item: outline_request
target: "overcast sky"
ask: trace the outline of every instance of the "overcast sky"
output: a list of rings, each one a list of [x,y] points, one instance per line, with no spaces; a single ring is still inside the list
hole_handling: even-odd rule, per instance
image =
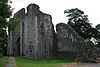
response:
[[[30,3],[34,3],[40,6],[40,10],[45,13],[50,14],[52,17],[52,21],[55,26],[56,24],[61,22],[66,23],[67,23],[67,18],[65,14],[64,15],[64,11],[65,9],[78,8],[83,11],[86,12],[84,13],[90,17],[88,17],[90,22],[91,24],[92,22],[93,26],[94,26],[100,23],[100,0],[11,0],[12,2],[11,6],[13,7],[11,8],[15,8],[13,12],[13,14],[22,8],[26,8]]]

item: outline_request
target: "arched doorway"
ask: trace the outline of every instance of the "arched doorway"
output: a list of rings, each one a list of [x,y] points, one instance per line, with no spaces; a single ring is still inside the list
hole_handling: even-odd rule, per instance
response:
[[[20,56],[20,38],[19,36],[15,43],[15,54],[16,56]]]

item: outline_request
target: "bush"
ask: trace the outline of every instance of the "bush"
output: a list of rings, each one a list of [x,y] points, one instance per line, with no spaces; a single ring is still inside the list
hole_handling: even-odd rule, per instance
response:
[[[5,65],[7,63],[8,59],[8,57],[3,57],[1,58],[0,59],[0,67],[4,67],[2,66]]]

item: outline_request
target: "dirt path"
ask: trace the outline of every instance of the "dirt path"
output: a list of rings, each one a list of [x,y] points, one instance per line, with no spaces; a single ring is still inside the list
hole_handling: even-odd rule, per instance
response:
[[[64,67],[100,67],[100,63],[78,63],[74,62],[76,63],[68,63],[63,66]]]
[[[10,57],[8,60],[8,63],[3,67],[18,67],[16,65],[15,58],[14,57]]]

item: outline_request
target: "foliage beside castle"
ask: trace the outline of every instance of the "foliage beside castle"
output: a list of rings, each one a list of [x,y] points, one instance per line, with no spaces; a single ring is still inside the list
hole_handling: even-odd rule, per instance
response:
[[[51,15],[47,14],[44,13],[39,10],[39,6],[35,4],[29,4],[27,8],[27,13],[25,13],[25,8],[23,8],[16,13],[15,13],[13,18],[14,20],[18,19],[20,20],[20,24],[14,31],[10,31],[9,34],[9,38],[7,50],[7,54],[10,55],[24,56],[32,58],[51,58],[55,56],[62,57],[69,57],[76,58],[78,54],[78,53],[82,52],[83,48],[85,43],[84,44],[84,39],[76,33],[76,31],[70,26],[66,24],[62,23],[57,24],[56,26],[56,30],[57,32],[55,33]],[[89,42],[87,43],[93,46],[93,43]],[[88,46],[90,47],[88,48],[94,48],[92,47]]]

